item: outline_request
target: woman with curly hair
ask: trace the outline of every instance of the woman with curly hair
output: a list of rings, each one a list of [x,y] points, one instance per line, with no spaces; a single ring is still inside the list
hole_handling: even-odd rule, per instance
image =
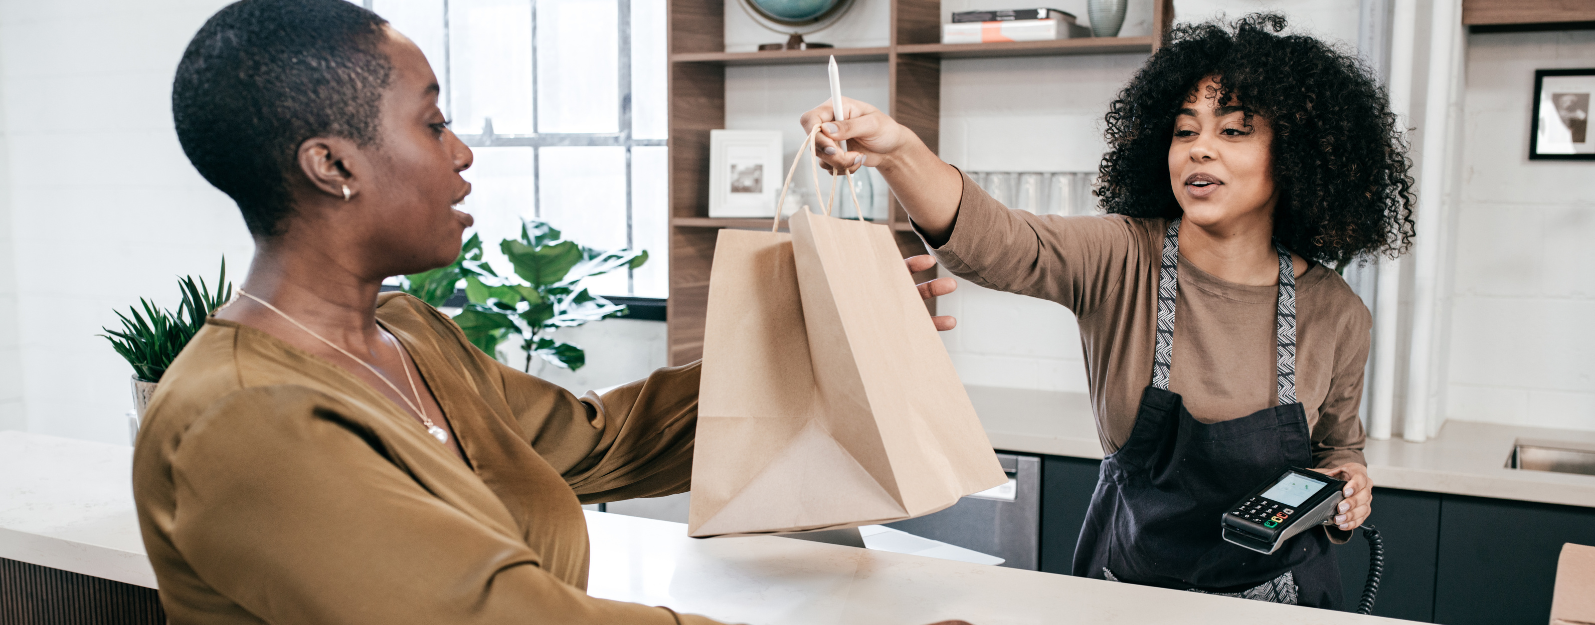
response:
[[[1370,513],[1371,495],[1358,410],[1370,342],[1371,314],[1333,268],[1364,257],[1402,254],[1413,236],[1411,179],[1401,132],[1376,81],[1353,57],[1310,37],[1283,34],[1285,18],[1265,13],[1234,21],[1180,26],[1120,93],[1106,116],[1108,145],[1095,191],[1108,215],[1038,216],[1002,207],[955,168],[943,162],[909,130],[866,104],[849,100],[847,120],[835,122],[828,102],[802,116],[805,129],[824,124],[816,148],[831,169],[877,166],[938,261],[953,273],[982,286],[1059,302],[1078,316],[1093,408],[1106,456],[1075,554],[1074,575],[1327,608],[1340,605],[1339,571],[1328,545],[1345,541]],[[1223,543],[1217,522],[1230,506],[1286,467],[1306,467],[1348,482],[1330,528],[1297,534],[1270,555]],[[921,287],[934,295],[952,291],[950,277]]]

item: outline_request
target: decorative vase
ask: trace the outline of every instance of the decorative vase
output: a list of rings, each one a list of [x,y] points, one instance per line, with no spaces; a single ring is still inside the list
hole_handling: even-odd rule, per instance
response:
[[[1087,0],[1087,13],[1093,35],[1097,37],[1116,37],[1122,27],[1126,12],[1128,0]]]

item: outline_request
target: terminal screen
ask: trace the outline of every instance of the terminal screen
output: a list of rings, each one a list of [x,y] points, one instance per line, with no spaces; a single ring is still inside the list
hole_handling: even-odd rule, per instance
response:
[[[1322,488],[1327,483],[1291,472],[1261,495],[1266,498],[1288,506],[1298,506]]]

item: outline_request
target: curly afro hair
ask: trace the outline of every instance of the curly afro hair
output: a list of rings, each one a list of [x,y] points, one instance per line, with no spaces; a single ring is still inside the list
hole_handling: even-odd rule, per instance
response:
[[[1273,152],[1275,182],[1282,191],[1275,212],[1274,238],[1305,259],[1335,266],[1377,255],[1399,256],[1409,248],[1414,235],[1412,179],[1405,140],[1382,86],[1355,57],[1308,36],[1280,35],[1287,23],[1283,16],[1265,13],[1251,15],[1230,23],[1220,21],[1178,26],[1113,102],[1106,117],[1108,152],[1101,162],[1095,192],[1108,213],[1143,218],[1175,218],[1182,214],[1169,181],[1167,159],[1177,112],[1202,79],[1213,76],[1219,85],[1218,102],[1228,102],[1232,95],[1251,114],[1267,119],[1274,129]]]

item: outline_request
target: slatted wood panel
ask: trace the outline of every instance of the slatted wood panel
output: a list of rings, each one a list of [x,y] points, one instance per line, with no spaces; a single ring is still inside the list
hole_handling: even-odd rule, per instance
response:
[[[0,623],[8,625],[159,625],[168,622],[156,591],[152,589],[0,558]]]

